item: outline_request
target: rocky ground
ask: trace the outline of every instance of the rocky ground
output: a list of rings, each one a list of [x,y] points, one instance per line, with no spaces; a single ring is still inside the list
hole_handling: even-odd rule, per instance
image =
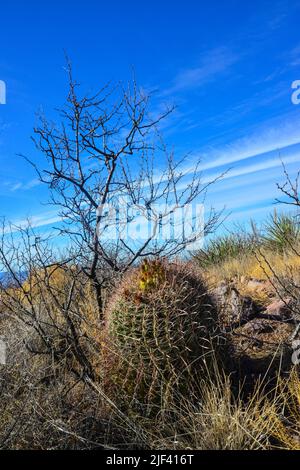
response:
[[[280,298],[269,281],[243,278],[241,282],[241,289],[237,288],[234,283],[223,281],[213,290],[213,297],[218,307],[221,326],[223,332],[230,344],[230,355],[236,367],[243,371],[243,375],[255,375],[262,374],[270,376],[279,368],[284,372],[292,367],[293,342],[296,338],[295,332],[297,324],[291,298]],[[260,302],[255,299],[258,293],[264,293],[264,303]],[[250,293],[253,291],[253,295],[244,295],[240,292],[245,290]]]

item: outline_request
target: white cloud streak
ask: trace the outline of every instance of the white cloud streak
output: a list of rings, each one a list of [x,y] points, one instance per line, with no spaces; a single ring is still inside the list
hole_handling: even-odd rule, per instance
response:
[[[198,88],[208,82],[215,79],[219,75],[227,71],[232,65],[238,61],[239,57],[227,48],[225,47],[221,47],[212,50],[202,55],[199,66],[186,69],[177,74],[170,87],[165,90],[161,93],[161,96],[165,96],[177,93],[178,92],[194,88]]]

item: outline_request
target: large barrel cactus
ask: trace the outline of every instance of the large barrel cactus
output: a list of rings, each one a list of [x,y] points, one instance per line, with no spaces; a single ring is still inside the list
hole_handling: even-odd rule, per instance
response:
[[[116,392],[122,392],[123,400],[132,407],[133,403],[153,409],[156,403],[160,408],[176,395],[187,394],[192,387],[192,383],[196,373],[207,367],[212,353],[212,342],[217,333],[215,315],[201,281],[187,265],[171,263],[159,260],[144,261],[141,266],[125,276],[121,285],[115,294],[107,310],[103,346],[103,360],[106,379]]]

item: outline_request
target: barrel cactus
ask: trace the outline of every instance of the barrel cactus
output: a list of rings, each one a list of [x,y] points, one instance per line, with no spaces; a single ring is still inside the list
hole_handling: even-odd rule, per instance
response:
[[[215,316],[202,282],[186,265],[157,260],[143,262],[141,266],[126,275],[111,302],[106,313],[103,347],[103,360],[106,378],[110,384],[114,384],[116,390],[121,391],[131,405],[135,403],[148,409],[156,405],[160,408],[178,393],[187,393],[191,386],[195,372],[207,366],[211,352],[211,341],[217,332]]]

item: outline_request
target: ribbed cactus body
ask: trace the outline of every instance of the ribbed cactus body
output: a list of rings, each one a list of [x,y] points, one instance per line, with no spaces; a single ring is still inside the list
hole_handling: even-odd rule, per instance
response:
[[[125,278],[109,307],[106,320],[104,351],[105,363],[109,365],[106,372],[108,378],[123,391],[130,401],[135,400],[143,405],[167,403],[169,398],[178,392],[185,392],[192,381],[196,370],[200,370],[209,358],[211,347],[211,337],[216,331],[213,313],[201,281],[182,265],[172,264],[158,261],[144,263]]]

